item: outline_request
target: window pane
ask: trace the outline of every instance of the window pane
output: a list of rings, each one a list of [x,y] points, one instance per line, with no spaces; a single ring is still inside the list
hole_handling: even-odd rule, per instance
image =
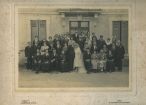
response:
[[[81,22],[81,27],[88,27],[88,22]]]
[[[78,22],[71,22],[71,27],[78,27]]]

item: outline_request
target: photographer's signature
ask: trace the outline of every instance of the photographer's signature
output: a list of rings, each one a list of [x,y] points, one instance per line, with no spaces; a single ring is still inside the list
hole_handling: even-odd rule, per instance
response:
[[[22,99],[21,104],[26,105],[33,105],[34,103],[34,105],[38,103],[36,101],[32,101],[28,99],[27,100],[23,100]]]

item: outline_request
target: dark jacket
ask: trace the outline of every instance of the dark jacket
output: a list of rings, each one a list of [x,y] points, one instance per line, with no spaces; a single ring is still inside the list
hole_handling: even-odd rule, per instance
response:
[[[121,44],[120,46],[116,46],[115,53],[115,59],[123,59],[124,58],[125,50],[123,46]]]
[[[75,56],[75,52],[73,47],[72,46],[68,46],[67,53],[66,52],[67,60],[74,60]]]
[[[32,47],[28,46],[26,47],[25,48],[25,57],[31,58],[33,54]]]

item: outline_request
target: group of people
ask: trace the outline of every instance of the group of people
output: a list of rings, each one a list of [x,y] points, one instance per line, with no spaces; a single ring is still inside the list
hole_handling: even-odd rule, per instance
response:
[[[116,70],[121,71],[122,71],[122,60],[124,57],[125,51],[123,46],[120,41],[115,38],[117,37],[113,37],[113,39],[108,38],[107,40],[104,40],[103,35],[100,35],[99,38],[93,32],[91,35],[83,33],[77,33],[77,32],[73,34],[65,34],[59,35],[57,34],[52,37],[51,36],[46,40],[42,40],[40,41],[36,35],[35,39],[32,43],[28,42],[28,44],[25,48],[25,56],[27,59],[26,68],[29,69],[36,71],[36,73],[43,72],[51,72],[55,71],[60,72],[64,72],[77,71],[82,73],[101,72],[112,72]]]

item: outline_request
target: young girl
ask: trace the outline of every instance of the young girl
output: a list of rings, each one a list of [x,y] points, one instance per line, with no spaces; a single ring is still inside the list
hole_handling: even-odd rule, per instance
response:
[[[97,71],[97,52],[95,50],[91,56],[91,61],[92,67],[92,71],[95,72]]]
[[[102,49],[100,51],[100,64],[99,68],[100,66],[100,71],[103,72],[103,71],[106,72],[106,55]]]

